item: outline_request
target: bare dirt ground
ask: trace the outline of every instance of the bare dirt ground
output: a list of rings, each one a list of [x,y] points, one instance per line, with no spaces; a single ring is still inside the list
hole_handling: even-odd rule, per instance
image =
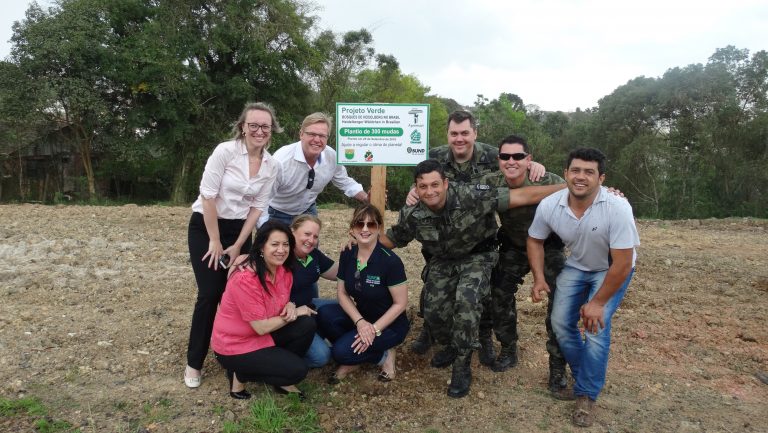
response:
[[[642,243],[636,274],[626,298],[615,319],[607,387],[598,402],[597,423],[588,430],[570,425],[571,404],[551,399],[545,390],[547,371],[543,304],[530,303],[527,284],[519,294],[521,363],[506,373],[495,373],[473,361],[474,380],[470,396],[455,401],[444,394],[451,371],[429,368],[429,356],[415,356],[403,348],[398,353],[396,381],[384,384],[376,380],[374,368],[361,370],[336,388],[324,384],[333,367],[313,371],[301,386],[311,396],[307,405],[318,411],[322,429],[337,432],[488,432],[527,431],[660,432],[768,432],[768,387],[755,377],[755,372],[768,370],[768,221],[748,219],[639,222]],[[85,432],[221,432],[224,420],[247,416],[248,404],[228,398],[224,373],[209,355],[202,387],[189,391],[182,383],[188,329],[196,291],[186,249],[187,208],[122,206],[115,207],[3,205],[0,214],[0,397],[36,396],[42,400],[53,418],[67,420]],[[336,258],[350,210],[323,210],[319,216],[327,223],[322,234],[322,248]],[[411,282],[409,311],[412,317],[417,303],[422,262],[417,242],[400,251]],[[0,431],[32,431],[27,420],[0,420]],[[417,319],[406,344],[418,334],[422,321]],[[334,296],[331,284],[320,285],[323,296]],[[269,391],[254,383],[249,388],[258,395]],[[390,224],[397,215],[387,213]]]

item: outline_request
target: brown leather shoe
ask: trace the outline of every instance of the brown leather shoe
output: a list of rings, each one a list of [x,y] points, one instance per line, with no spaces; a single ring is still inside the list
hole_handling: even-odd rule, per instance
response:
[[[590,400],[588,396],[577,396],[575,409],[572,415],[572,421],[576,426],[583,427],[591,427],[594,421],[594,401]]]

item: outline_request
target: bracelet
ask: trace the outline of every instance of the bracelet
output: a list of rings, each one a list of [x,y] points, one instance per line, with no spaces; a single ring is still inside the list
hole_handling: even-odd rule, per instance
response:
[[[356,327],[358,323],[358,322],[364,319],[364,317],[361,317],[355,321],[354,324]]]

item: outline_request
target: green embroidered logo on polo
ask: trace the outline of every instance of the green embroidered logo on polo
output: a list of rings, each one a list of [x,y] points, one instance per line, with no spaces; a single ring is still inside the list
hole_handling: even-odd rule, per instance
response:
[[[368,275],[365,280],[366,284],[373,286],[380,285],[381,283],[381,277],[376,275]]]

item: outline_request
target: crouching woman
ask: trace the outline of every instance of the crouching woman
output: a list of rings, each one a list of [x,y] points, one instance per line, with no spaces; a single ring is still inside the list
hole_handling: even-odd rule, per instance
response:
[[[403,342],[411,326],[405,313],[408,297],[406,274],[402,261],[396,254],[379,243],[378,239],[383,223],[382,215],[376,207],[366,204],[355,209],[351,222],[349,233],[357,245],[341,252],[339,261],[337,291],[339,303],[319,307],[318,324],[321,334],[333,343],[332,356],[340,366],[329,379],[330,384],[337,383],[362,364],[376,364],[380,366],[379,381],[391,381],[395,376],[395,347]]]
[[[311,316],[316,312],[305,306],[297,308],[289,299],[293,279],[291,268],[295,259],[294,255],[295,239],[289,228],[281,222],[270,221],[259,229],[253,246],[245,263],[236,267],[231,273],[215,319],[211,343],[218,361],[226,369],[230,385],[230,397],[238,399],[250,399],[250,393],[245,390],[244,382],[262,382],[273,386],[278,394],[297,393],[301,399],[305,396],[294,386],[306,377],[308,370],[303,358],[313,339],[316,326]]]

